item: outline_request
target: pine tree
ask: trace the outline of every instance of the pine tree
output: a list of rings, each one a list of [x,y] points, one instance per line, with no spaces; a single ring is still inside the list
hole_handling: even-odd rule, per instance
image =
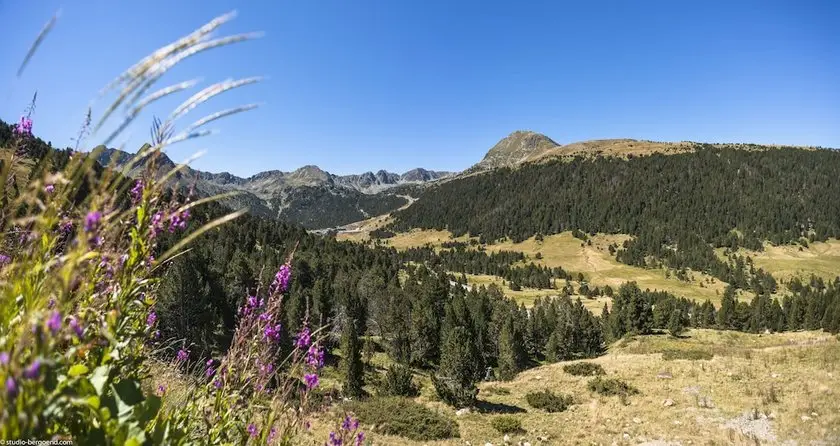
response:
[[[500,335],[499,346],[499,355],[498,362],[499,376],[501,380],[511,380],[523,368],[525,360],[525,353],[523,347],[523,341],[521,335],[514,325],[513,317],[509,316],[504,324]]]
[[[682,311],[679,309],[674,309],[671,313],[668,323],[668,330],[672,337],[679,337],[685,330],[686,326]]]
[[[725,290],[721,300],[721,306],[717,313],[717,323],[719,328],[724,329],[735,329],[736,307],[735,288],[729,285]]]
[[[445,402],[456,407],[466,407],[474,404],[477,393],[473,368],[477,358],[477,354],[469,341],[469,331],[463,327],[456,327],[449,331],[441,348],[441,355],[440,364],[433,378],[433,383],[439,397]]]
[[[346,395],[352,397],[359,397],[363,395],[364,377],[364,365],[362,361],[362,344],[360,338],[359,328],[362,324],[361,318],[363,314],[360,301],[356,293],[350,291],[346,305],[346,320],[342,332],[341,350],[343,357],[342,371],[343,375],[343,390]]]

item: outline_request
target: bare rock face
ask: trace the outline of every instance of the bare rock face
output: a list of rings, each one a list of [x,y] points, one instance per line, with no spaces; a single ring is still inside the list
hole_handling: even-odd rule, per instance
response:
[[[530,131],[516,131],[501,140],[493,147],[488,152],[482,160],[467,170],[468,173],[484,171],[502,167],[511,167],[532,159],[538,158],[541,154],[559,146],[559,144],[542,134]]]

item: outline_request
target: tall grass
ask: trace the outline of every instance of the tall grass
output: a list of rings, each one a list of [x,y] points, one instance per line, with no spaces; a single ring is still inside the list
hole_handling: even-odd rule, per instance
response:
[[[52,153],[35,169],[27,158],[33,138],[34,100],[15,128],[11,157],[0,173],[0,371],[2,410],[0,414],[0,439],[72,440],[80,444],[293,444],[307,425],[306,396],[318,383],[324,356],[316,335],[306,328],[291,340],[279,323],[285,293],[292,273],[291,258],[278,268],[274,282],[249,298],[240,310],[238,327],[229,353],[195,365],[185,345],[172,360],[174,368],[201,372],[191,380],[190,399],[168,402],[165,386],[154,388],[149,378],[152,354],[159,346],[155,308],[158,278],[162,270],[204,232],[236,218],[247,210],[236,211],[185,233],[194,207],[220,197],[195,200],[168,181],[184,164],[160,175],[157,164],[161,153],[168,145],[209,134],[203,127],[224,117],[254,109],[254,103],[213,113],[175,131],[184,116],[216,95],[260,81],[259,77],[217,82],[188,97],[163,121],[155,120],[150,141],[121,171],[115,164],[103,169],[96,164],[97,153],[74,152],[63,169],[50,168]],[[115,129],[101,139],[105,145],[114,140],[157,100],[192,89],[194,81],[181,82],[151,91],[165,74],[184,59],[215,48],[253,39],[253,33],[214,38],[214,32],[236,15],[232,13],[217,17],[193,32],[151,53],[117,77],[102,93],[115,92],[116,97],[95,120],[89,112],[76,142],[78,148],[87,134],[97,135],[112,121]],[[360,444],[365,437],[349,414],[338,424],[329,441]],[[21,73],[55,22],[54,16],[38,37],[19,68]],[[159,242],[164,232],[181,238],[165,251]],[[137,180],[128,180],[125,175],[136,164],[146,166]],[[12,188],[24,176],[23,189]]]

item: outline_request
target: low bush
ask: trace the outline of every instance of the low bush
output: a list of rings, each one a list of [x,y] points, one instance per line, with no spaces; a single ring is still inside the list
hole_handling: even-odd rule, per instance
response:
[[[639,390],[633,387],[622,380],[614,378],[606,378],[597,377],[588,382],[588,389],[599,394],[607,396],[620,396],[625,397],[631,395],[639,394]]]
[[[462,408],[471,406],[475,403],[478,390],[473,384],[466,384],[450,378],[432,375],[432,381],[438,398],[445,403],[457,408]]]
[[[459,437],[458,425],[454,420],[409,399],[400,397],[377,397],[365,401],[348,403],[345,408],[354,413],[363,424],[375,426],[374,430],[384,434],[401,436],[416,441],[428,441]]]
[[[547,412],[561,412],[566,410],[569,406],[573,404],[573,399],[570,395],[555,394],[547,389],[541,392],[531,392],[526,395],[526,401],[532,408],[544,410]]]
[[[587,362],[577,362],[579,363],[566,364],[563,368],[566,373],[577,376],[593,376],[604,375],[605,372],[602,366],[598,364]]]
[[[521,425],[521,421],[517,418],[513,416],[507,415],[502,415],[491,420],[491,426],[499,432],[505,434],[524,432],[524,430]]]
[[[419,387],[414,382],[412,372],[410,368],[402,365],[392,365],[387,370],[379,387],[379,393],[384,396],[400,396],[413,397],[419,395]]]
[[[711,360],[714,356],[714,354],[710,352],[702,350],[667,350],[662,352],[662,356],[663,360]]]

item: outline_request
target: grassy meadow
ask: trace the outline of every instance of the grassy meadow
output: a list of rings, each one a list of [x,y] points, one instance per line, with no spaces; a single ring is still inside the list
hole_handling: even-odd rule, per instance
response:
[[[438,402],[428,376],[417,373],[414,378],[421,384],[421,395],[414,400],[458,422],[460,438],[434,441],[412,441],[402,437],[377,434],[374,426],[364,426],[373,445],[504,445],[504,436],[491,426],[494,419],[507,415],[519,420],[524,430],[510,435],[510,444],[555,445],[563,444],[674,445],[839,444],[840,433],[840,339],[822,332],[799,332],[765,335],[694,329],[678,339],[662,334],[626,339],[610,347],[605,355],[586,361],[601,365],[609,378],[618,378],[640,391],[625,398],[599,395],[587,388],[591,377],[574,376],[563,370],[570,362],[561,362],[525,370],[510,382],[497,381],[480,383],[478,408],[460,416],[450,407]],[[546,390],[572,396],[574,403],[566,411],[549,413],[530,407],[525,398],[526,393]],[[311,438],[322,438],[333,418],[325,414],[313,421]],[[384,354],[377,354],[371,362],[381,370],[368,373],[378,373],[389,363]],[[711,359],[679,359],[700,356]],[[325,383],[331,379],[326,371]]]
[[[623,264],[615,260],[607,248],[614,243],[619,245],[630,236],[600,234],[590,237],[591,245],[572,236],[570,231],[544,237],[543,241],[537,241],[534,237],[519,243],[507,241],[484,246],[488,252],[504,250],[521,252],[528,256],[528,262],[551,267],[561,267],[573,273],[583,273],[590,286],[602,287],[608,285],[616,289],[623,283],[635,280],[641,289],[662,290],[701,302],[708,299],[717,306],[726,284],[711,276],[697,272],[692,272],[693,280],[689,283],[673,277],[666,277],[665,269],[646,269]],[[446,230],[412,230],[381,241],[386,245],[398,250],[427,245],[438,246],[447,241],[465,241],[469,238],[465,236],[455,238]],[[532,304],[536,297],[556,295],[556,290],[540,290],[524,288],[520,291],[513,291],[502,285],[504,293],[528,305]],[[376,228],[376,222],[370,220],[360,225],[361,231],[348,234],[338,234],[337,239],[361,242],[368,241],[366,231]],[[501,278],[484,275],[466,275],[470,284],[475,285],[494,283],[502,286]],[[588,308],[600,310],[607,299],[583,299]],[[536,259],[536,253],[541,253],[542,259]]]

